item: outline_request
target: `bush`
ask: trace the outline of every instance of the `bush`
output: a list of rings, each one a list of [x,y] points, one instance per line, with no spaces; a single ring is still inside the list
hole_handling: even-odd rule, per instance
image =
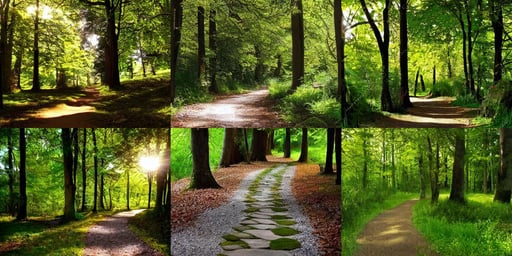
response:
[[[311,87],[301,86],[294,93],[283,98],[281,105],[281,109],[283,110],[286,120],[292,122],[299,122],[308,119],[311,115],[311,105],[318,101],[322,98],[322,91]]]
[[[431,90],[431,94],[433,97],[446,96],[455,96],[454,87],[449,81],[445,80],[439,80],[441,81],[437,81],[435,85],[434,84]]]
[[[283,81],[275,79],[270,79],[269,82],[269,93],[272,99],[280,99],[284,98],[287,94],[291,87],[291,81]]]
[[[312,103],[311,106],[311,112],[316,116],[323,120],[326,123],[322,127],[328,126],[333,127],[340,123],[341,119],[341,104],[336,99],[332,98],[328,98]]]
[[[480,102],[471,94],[468,94],[464,95],[458,95],[456,99],[452,104],[452,105],[465,107],[476,108],[480,107]]]

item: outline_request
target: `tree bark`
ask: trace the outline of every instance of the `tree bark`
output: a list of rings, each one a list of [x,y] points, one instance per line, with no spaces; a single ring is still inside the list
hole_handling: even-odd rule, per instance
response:
[[[292,81],[291,92],[295,91],[299,86],[303,84],[304,74],[304,30],[303,9],[302,0],[292,0],[292,13],[291,17],[292,37]]]
[[[219,91],[216,78],[217,68],[217,32],[216,15],[216,11],[213,7],[211,10],[210,8],[209,27],[209,47],[212,54],[210,58],[209,70],[210,76],[210,84],[208,89],[210,93],[218,93]]]
[[[333,157],[332,159],[334,146],[335,140],[334,142],[335,132],[335,128],[327,128],[327,141],[326,156],[324,172],[326,174],[330,174],[334,173],[332,163],[333,165]]]
[[[82,165],[82,198],[81,211],[83,212],[87,210],[86,201],[87,176],[86,163],[86,155],[87,135],[87,129],[83,127],[83,136],[82,155],[81,163]]]
[[[453,132],[455,132],[455,148],[453,168],[452,179],[452,183],[450,195],[449,200],[454,202],[465,203],[464,194],[464,179],[465,145],[465,131],[462,129],[457,129]]]
[[[64,175],[65,198],[64,211],[64,215],[63,220],[68,221],[75,220],[75,192],[76,188],[73,182],[73,161],[72,144],[72,140],[71,133],[69,128],[62,128],[61,136],[62,140],[63,157]]]
[[[16,202],[17,200],[15,195],[14,194],[15,172],[14,169],[14,147],[12,137],[12,129],[7,129],[8,151],[8,184],[9,194],[8,211],[11,215],[12,216],[16,216]]]
[[[298,162],[304,162],[304,163],[308,161],[308,129],[306,128],[302,128],[302,134],[301,149],[300,158],[299,156]]]
[[[238,132],[237,128],[225,128],[223,147],[221,159],[219,165],[222,167],[227,167],[233,164],[239,163],[243,160],[242,153],[239,146],[237,142],[237,136]]]
[[[336,179],[335,184],[337,185],[341,185],[342,177],[342,166],[341,168],[342,161],[341,157],[342,151],[342,145],[341,128],[336,128],[335,131],[335,149],[336,169]]]
[[[197,77],[201,83],[203,77],[204,77],[206,70],[206,57],[205,42],[205,38],[204,17],[205,11],[204,7],[200,6],[198,6],[197,18],[198,28],[198,33],[197,37],[198,43],[198,72]]]
[[[12,55],[12,44],[13,20],[15,19],[15,15],[11,15],[11,24],[9,27],[10,0],[2,1],[0,20],[1,18],[0,37],[0,80],[1,84],[0,93],[0,110],[2,107],[2,93],[11,93],[11,86],[10,79]]]
[[[400,81],[400,103],[402,108],[408,108],[412,106],[409,96],[408,75],[408,41],[407,6],[407,0],[400,0],[400,72],[401,76]]]
[[[178,59],[180,47],[181,37],[181,30],[183,18],[183,13],[182,0],[171,0],[170,20],[171,20],[170,30],[171,28],[170,63],[171,74],[170,81],[171,103],[173,103],[176,96],[176,76],[178,64]]]
[[[95,128],[92,128],[93,149],[94,172],[94,187],[93,206],[93,212],[96,213],[97,211],[97,207],[98,187],[98,152],[96,136]]]
[[[191,144],[192,150],[193,168],[191,180],[190,184],[190,188],[194,189],[215,188],[220,188],[220,185],[216,181],[213,176],[211,172],[209,163],[208,134],[208,128],[191,128]]]
[[[342,0],[334,0],[334,19],[335,27],[336,49],[338,79],[338,98],[341,102],[341,106],[342,122],[346,122],[349,117],[348,114],[347,89],[345,74],[345,27],[343,21],[343,17]]]
[[[40,91],[39,68],[39,14],[40,10],[39,0],[36,0],[36,7],[34,23],[34,28],[33,61],[33,76],[32,87],[32,91]]]
[[[291,132],[290,128],[285,128],[285,138],[283,146],[284,158],[290,158],[291,154]]]
[[[506,128],[501,128],[500,131],[500,169],[499,169],[494,200],[500,202],[510,204],[511,200],[512,192],[512,129]]]
[[[253,129],[252,128],[253,134],[251,145],[251,153],[250,160],[253,161],[267,161],[266,156],[267,133],[264,129],[255,129],[257,128]]]
[[[493,77],[493,81],[495,85],[502,80],[503,66],[503,58],[502,54],[503,50],[503,38],[504,30],[503,11],[502,4],[500,0],[489,0],[490,10],[490,14],[492,26],[494,34],[494,54]]]
[[[20,163],[20,200],[18,214],[16,220],[27,220],[27,205],[26,182],[26,147],[25,128],[21,128],[19,129]]]

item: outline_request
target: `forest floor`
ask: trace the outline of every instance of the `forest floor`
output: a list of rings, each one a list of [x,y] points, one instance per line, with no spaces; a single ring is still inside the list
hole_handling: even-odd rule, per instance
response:
[[[122,89],[115,91],[110,91],[98,86],[92,86],[85,88],[71,88],[59,90],[43,90],[39,92],[25,91],[5,96],[5,109],[0,112],[0,127],[41,127],[45,128],[54,127],[65,128],[80,127],[168,127],[168,117],[165,113],[165,108],[168,108],[169,101],[167,97],[168,86],[164,80],[158,79],[145,79],[147,80],[125,82]]]
[[[381,214],[368,223],[360,234],[357,240],[359,247],[355,254],[358,256],[386,255],[391,254],[397,256],[424,255],[433,256],[437,255],[434,251],[430,249],[429,245],[419,232],[417,231],[412,222],[412,208],[418,200],[411,200],[402,204],[395,208],[386,211]]]
[[[108,217],[103,221],[91,227],[88,231],[86,235],[84,255],[152,255],[161,255],[138,238],[129,228],[128,223],[128,219],[145,210],[143,209],[121,212]]]
[[[456,99],[453,97],[444,97],[428,98],[410,97],[412,104],[413,102],[413,107],[407,109],[406,114],[397,114],[393,113],[382,115],[384,114],[377,114],[371,122],[361,125],[364,127],[401,128],[468,128],[477,126],[472,123],[473,118],[477,117],[479,108],[466,108],[457,106],[453,106],[451,103]]]
[[[303,250],[308,250],[312,245],[318,248],[320,255],[340,255],[340,211],[339,202],[340,188],[334,184],[334,177],[319,175],[318,165],[308,164],[297,165],[293,177],[289,176],[287,167],[284,173],[279,173],[279,167],[274,168],[271,174],[265,175],[260,183],[251,185],[260,187],[269,186],[269,189],[260,189],[256,191],[271,191],[270,186],[276,186],[274,176],[282,174],[283,182],[281,186],[282,192],[284,198],[276,199],[281,209],[272,209],[268,204],[277,205],[268,198],[268,194],[258,192],[253,196],[255,200],[250,200],[252,205],[243,205],[249,202],[234,202],[234,194],[239,194],[242,187],[247,187],[254,177],[250,178],[250,181],[244,181],[249,177],[261,172],[262,168],[268,168],[277,164],[283,165],[291,161],[290,159],[279,158],[267,156],[269,162],[259,162],[248,164],[240,164],[218,170],[213,174],[223,189],[187,190],[190,179],[183,179],[171,184],[171,239],[178,233],[186,233],[193,229],[200,229],[210,233],[209,227],[196,226],[205,215],[214,214],[216,219],[215,210],[233,204],[242,204],[223,215],[244,215],[245,222],[257,221],[256,228],[262,228],[262,230],[246,231],[258,235],[271,236],[269,228],[276,224],[276,220],[271,220],[271,215],[278,215],[287,216],[287,219],[277,220],[282,223],[293,222],[302,223],[309,222],[313,229],[308,231],[306,227],[291,226],[302,232],[296,235],[300,237],[311,233],[315,235],[316,241],[306,240]],[[254,239],[247,239],[256,254],[259,249],[268,248],[268,240]],[[225,255],[238,255],[235,253],[251,253],[243,250],[225,251]],[[294,215],[298,206],[305,215],[306,219],[301,218]],[[170,253],[176,253],[178,242],[174,241]],[[223,240],[220,235],[215,241],[214,248]],[[279,255],[290,255],[283,251],[273,251]],[[246,211],[234,212],[237,208],[245,208]],[[241,227],[246,225],[235,220],[236,224]],[[235,232],[236,234],[246,236],[245,232]],[[232,226],[223,227],[229,232]],[[284,210],[274,214],[273,210]],[[287,192],[283,191],[289,191],[288,196],[284,196]],[[209,239],[203,234],[203,239]],[[290,198],[297,202],[290,202]]]
[[[217,97],[214,102],[206,103],[202,103],[185,106],[171,118],[171,127],[183,127],[194,128],[209,127],[256,128],[265,127],[269,128],[276,127],[288,127],[290,125],[280,118],[277,112],[271,108],[276,104],[268,98],[268,89],[262,89],[238,95],[221,96]]]

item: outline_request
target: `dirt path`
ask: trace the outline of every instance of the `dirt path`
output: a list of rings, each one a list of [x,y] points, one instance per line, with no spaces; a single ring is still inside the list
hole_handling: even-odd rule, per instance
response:
[[[256,128],[263,127],[271,128],[274,127],[282,127],[289,126],[283,120],[279,118],[278,113],[270,109],[274,104],[268,98],[268,89],[261,89],[249,93],[237,95],[225,96],[220,97],[212,103],[203,103],[186,106],[171,119],[171,127],[187,127],[191,128],[208,127]]]
[[[143,209],[139,210],[135,210],[118,213],[112,216],[90,228],[86,235],[85,249],[83,254],[84,256],[113,255],[156,255],[160,256],[161,254],[152,249],[135,235],[128,227],[128,219],[143,211]]]
[[[355,255],[357,256],[388,255],[400,256],[423,255],[433,256],[437,254],[430,249],[427,243],[418,231],[414,227],[411,219],[412,215],[412,207],[418,200],[412,200],[404,203],[393,209],[384,212],[368,223],[357,239],[359,247]]]
[[[411,100],[414,106],[408,109],[406,114],[392,114],[388,116],[378,115],[373,123],[362,125],[370,127],[409,128],[425,128],[429,127],[436,128],[462,128],[475,127],[472,123],[472,119],[477,116],[478,109],[472,108],[465,108],[451,105],[451,102],[456,99],[452,97],[422,98],[411,97]]]
[[[100,93],[96,87],[89,87],[84,90],[85,96],[75,99],[70,100],[67,102],[51,106],[33,109],[16,113],[11,113],[8,117],[0,119],[0,126],[5,127],[39,127],[46,128],[57,127],[61,128],[84,127],[100,127],[105,118],[103,114],[97,113],[95,107],[91,105],[100,99]]]

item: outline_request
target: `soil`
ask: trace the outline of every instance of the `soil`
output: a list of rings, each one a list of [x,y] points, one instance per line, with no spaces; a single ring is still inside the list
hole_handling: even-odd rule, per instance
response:
[[[291,126],[281,119],[276,111],[272,110],[274,103],[268,97],[268,89],[260,89],[249,93],[237,95],[223,96],[218,97],[214,102],[195,104],[183,107],[176,115],[171,118],[171,127],[203,128],[208,127],[249,128],[259,128],[264,127],[268,128],[279,127],[287,127]]]
[[[412,215],[412,207],[418,200],[412,200],[404,203],[393,209],[384,212],[368,223],[357,239],[359,247],[355,255],[358,256],[389,255],[399,256],[422,255],[434,256],[438,254],[431,250],[428,244],[421,235],[414,227],[411,219]]]
[[[411,102],[413,103],[413,107],[407,109],[406,114],[390,114],[389,116],[381,115],[375,116],[372,123],[364,124],[361,126],[368,127],[397,128],[466,128],[475,127],[471,120],[478,115],[478,108],[467,108],[450,105],[456,98],[451,97],[421,98],[411,97]]]
[[[143,211],[143,210],[135,210],[118,213],[95,225],[89,229],[86,235],[85,249],[83,254],[84,256],[101,255],[137,255],[160,256],[161,254],[150,247],[135,235],[128,227],[128,219]]]

